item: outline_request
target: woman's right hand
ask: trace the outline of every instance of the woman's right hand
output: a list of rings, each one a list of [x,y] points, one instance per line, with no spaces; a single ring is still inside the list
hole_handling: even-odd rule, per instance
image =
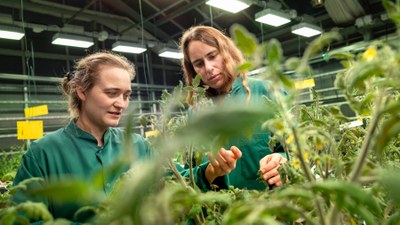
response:
[[[234,169],[236,168],[236,163],[239,158],[241,158],[242,154],[242,153],[236,146],[232,146],[229,151],[223,148],[221,148],[215,156],[209,152],[208,156],[209,162],[210,162],[207,167],[205,173],[205,175],[210,184],[212,184],[214,180],[218,177],[228,174]]]

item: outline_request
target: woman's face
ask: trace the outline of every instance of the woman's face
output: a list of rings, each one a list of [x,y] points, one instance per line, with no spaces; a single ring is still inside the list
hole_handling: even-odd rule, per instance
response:
[[[82,101],[82,106],[79,118],[85,127],[90,126],[90,130],[97,129],[104,132],[109,127],[113,127],[117,126],[122,116],[122,113],[127,109],[131,92],[131,81],[129,73],[123,69],[110,66],[101,66],[99,72],[99,74],[94,86],[90,90],[83,92],[78,90],[78,94]]]
[[[202,80],[204,84],[219,91],[223,87],[226,82],[227,78],[226,72],[224,70],[224,61],[222,56],[217,48],[211,46],[204,43],[200,41],[195,40],[190,42],[188,46],[188,50],[189,58],[191,62],[196,73],[201,75]]]

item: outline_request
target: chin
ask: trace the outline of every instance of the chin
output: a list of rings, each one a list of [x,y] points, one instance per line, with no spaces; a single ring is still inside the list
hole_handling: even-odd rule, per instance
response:
[[[119,124],[119,120],[117,121],[110,121],[106,123],[109,127],[117,127]]]

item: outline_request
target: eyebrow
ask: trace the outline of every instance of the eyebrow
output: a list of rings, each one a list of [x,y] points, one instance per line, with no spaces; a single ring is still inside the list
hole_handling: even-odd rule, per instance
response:
[[[132,90],[131,89],[125,90],[118,88],[105,88],[104,91],[119,91],[128,92],[132,93]]]

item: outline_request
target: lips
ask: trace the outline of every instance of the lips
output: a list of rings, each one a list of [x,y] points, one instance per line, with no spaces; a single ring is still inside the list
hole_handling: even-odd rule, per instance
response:
[[[113,115],[114,116],[119,116],[123,113],[119,112],[107,112]]]
[[[208,80],[213,82],[214,81],[218,79],[219,79],[220,75],[221,74],[214,74],[216,75],[211,75],[208,79]]]

